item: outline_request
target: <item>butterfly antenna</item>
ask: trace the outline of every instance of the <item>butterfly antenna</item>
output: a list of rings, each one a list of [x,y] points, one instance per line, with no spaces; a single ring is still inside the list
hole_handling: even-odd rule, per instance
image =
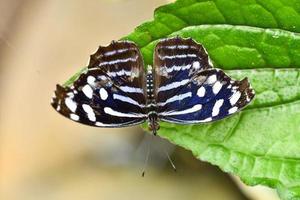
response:
[[[146,157],[144,164],[143,170],[142,173],[142,177],[144,177],[145,176],[146,168],[148,165],[148,161],[150,156],[151,150],[151,146],[153,138],[153,135],[151,135],[151,140],[149,141],[148,139],[148,143],[147,147],[148,145]]]
[[[157,134],[157,130],[155,129],[153,129],[153,132],[152,132],[155,137]]]
[[[177,169],[169,154],[164,148],[164,151],[168,159],[170,164],[171,164],[172,167],[175,172],[177,171]]]

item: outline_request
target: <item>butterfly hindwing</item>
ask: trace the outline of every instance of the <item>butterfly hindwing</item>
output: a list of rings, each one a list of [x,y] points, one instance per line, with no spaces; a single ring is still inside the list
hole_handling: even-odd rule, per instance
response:
[[[216,69],[207,69],[200,72],[191,79],[188,83],[183,86],[169,99],[163,102],[159,101],[159,113],[161,120],[171,122],[185,124],[215,121],[226,117],[237,112],[247,105],[254,97],[254,92],[246,78],[240,81],[235,81],[225,74],[222,70]]]
[[[108,47],[99,47],[96,53],[91,56],[90,62],[87,71],[83,72],[71,87],[65,87],[58,85],[53,99],[52,106],[61,114],[75,121],[88,125],[104,127],[119,127],[137,124],[144,122],[147,116],[144,112],[144,108],[146,104],[145,76],[142,58],[138,49],[134,43],[123,41],[111,43]]]

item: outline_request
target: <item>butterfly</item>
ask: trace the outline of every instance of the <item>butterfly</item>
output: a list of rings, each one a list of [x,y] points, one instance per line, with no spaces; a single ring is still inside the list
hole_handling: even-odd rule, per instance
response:
[[[159,128],[159,122],[162,121],[180,124],[189,124],[211,122],[222,119],[239,111],[250,103],[255,94],[247,78],[240,81],[234,80],[227,75],[220,69],[213,68],[207,52],[203,46],[190,38],[177,37],[162,39],[155,45],[153,66],[148,66],[146,71],[140,50],[135,43],[128,41],[114,41],[108,46],[102,46],[91,56],[87,69],[75,80],[71,86],[65,86],[57,85],[55,93],[51,103],[55,110],[66,117],[83,124],[99,127],[125,127],[140,124],[148,120],[149,129],[155,136]]]

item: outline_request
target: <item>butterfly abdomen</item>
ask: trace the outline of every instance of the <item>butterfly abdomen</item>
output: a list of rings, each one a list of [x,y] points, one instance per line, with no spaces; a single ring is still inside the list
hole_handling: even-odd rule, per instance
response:
[[[147,76],[146,81],[147,81],[146,85],[147,91],[147,103],[149,104],[154,103],[154,92],[153,77],[152,68],[153,67],[149,66],[147,72]]]

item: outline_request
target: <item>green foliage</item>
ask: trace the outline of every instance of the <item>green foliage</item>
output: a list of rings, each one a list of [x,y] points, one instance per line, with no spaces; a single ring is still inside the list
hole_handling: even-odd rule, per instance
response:
[[[192,151],[197,158],[211,163],[218,166],[225,171],[239,176],[246,184],[251,185],[263,184],[277,189],[282,199],[300,199],[300,45],[300,1],[265,0],[179,0],[174,3],[159,8],[155,11],[154,20],[141,25],[132,33],[124,38],[135,42],[140,46],[146,64],[152,64],[153,48],[160,38],[178,35],[185,37],[191,37],[205,46],[215,66],[226,70],[228,74],[237,79],[248,77],[256,92],[256,97],[253,103],[240,113],[224,120],[208,124],[181,126],[162,122],[159,135],[182,147]]]
[[[145,64],[152,64],[153,47],[160,38],[178,35],[185,37],[191,37],[205,46],[215,66],[226,70],[228,74],[237,79],[248,77],[256,93],[256,97],[252,104],[240,113],[226,119],[214,123],[197,125],[189,125],[183,126],[165,123],[161,123],[161,129],[159,135],[178,145],[190,150],[198,158],[218,166],[225,171],[239,176],[247,184],[252,185],[263,184],[277,189],[282,199],[300,199],[300,33],[300,0],[178,0],[176,2],[159,8],[155,11],[154,20],[143,24],[136,28],[134,32],[123,38],[137,43],[143,53]],[[75,75],[65,85],[71,84],[79,75]]]

